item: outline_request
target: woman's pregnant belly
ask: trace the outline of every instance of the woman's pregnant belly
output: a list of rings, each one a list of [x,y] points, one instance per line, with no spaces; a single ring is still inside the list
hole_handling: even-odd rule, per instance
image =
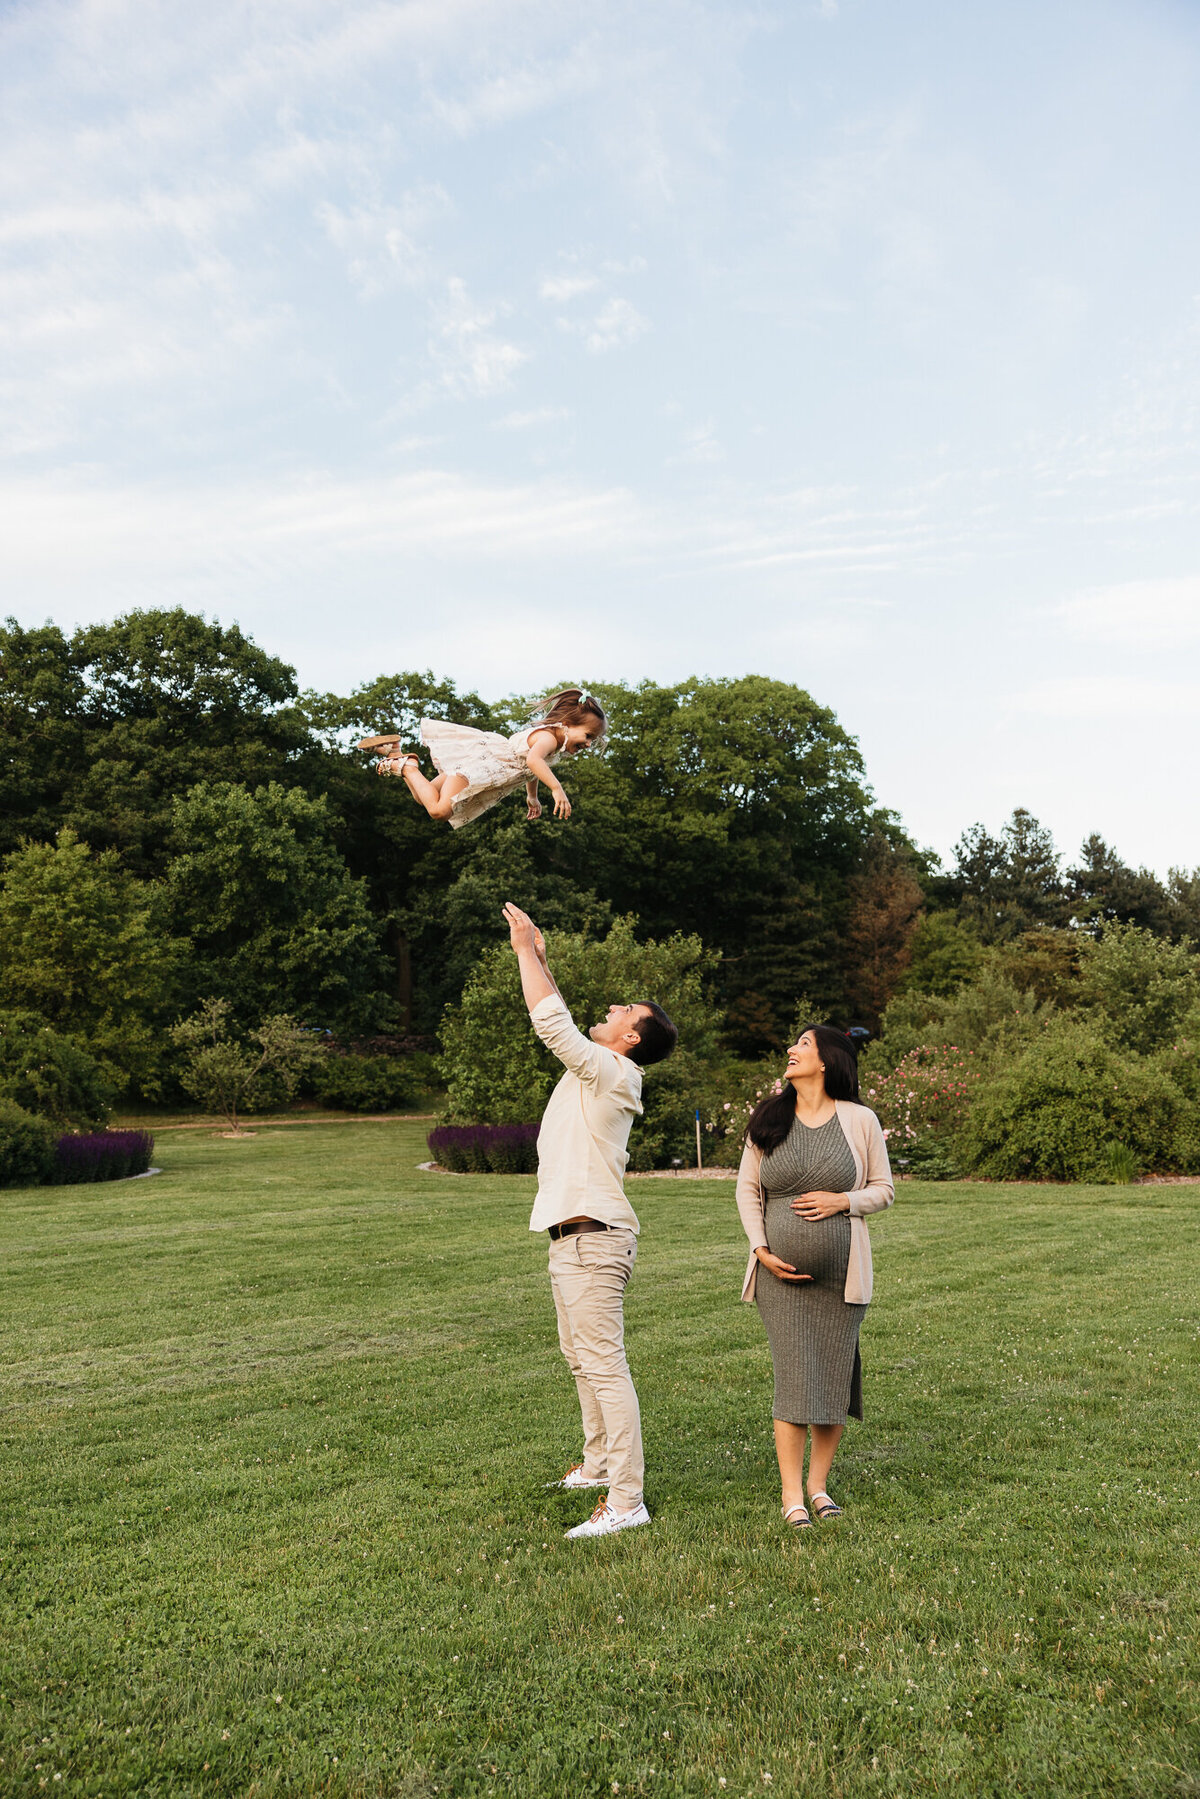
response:
[[[814,1285],[826,1285],[842,1291],[845,1284],[850,1244],[850,1219],[844,1212],[816,1221],[805,1220],[793,1211],[791,1198],[768,1198],[764,1221],[770,1252],[794,1267],[797,1273],[810,1275]]]

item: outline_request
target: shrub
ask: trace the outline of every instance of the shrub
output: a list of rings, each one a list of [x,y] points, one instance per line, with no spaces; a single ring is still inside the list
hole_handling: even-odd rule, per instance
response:
[[[1172,944],[1133,924],[1116,923],[1108,924],[1099,940],[1085,939],[1081,945],[1082,997],[1106,1023],[1119,1043],[1147,1055],[1178,1035],[1186,1018],[1200,1007],[1200,962],[1191,943]]]
[[[1111,1180],[1110,1145],[1118,1144],[1146,1171],[1172,1167],[1187,1123],[1187,1104],[1178,1087],[1148,1060],[1117,1050],[1098,1026],[1069,1015],[1052,1021],[1012,1062],[985,1075],[955,1144],[968,1167],[979,1174],[997,1179]]]
[[[364,1113],[383,1113],[413,1104],[419,1089],[419,1080],[407,1061],[398,1057],[326,1051],[310,1083],[316,1096],[326,1106]]]
[[[891,1002],[884,1012],[880,1039],[873,1043],[860,1061],[860,1078],[869,1086],[868,1073],[876,1079],[881,1072],[890,1072],[910,1050],[954,1044],[964,1051],[987,1052],[1025,1040],[1051,1015],[1052,1008],[1039,1004],[1033,991],[1019,988],[993,959],[984,965],[974,980],[949,997],[909,991]]]
[[[1200,1008],[1183,1021],[1179,1036],[1156,1053],[1152,1058],[1153,1064],[1183,1095],[1187,1103],[1184,1121],[1176,1140],[1175,1164],[1178,1172],[1193,1173],[1200,1172]]]
[[[39,1185],[46,1179],[53,1165],[56,1130],[49,1122],[32,1114],[12,1101],[0,1098],[0,1186],[6,1187]]]
[[[437,1127],[428,1134],[427,1141],[431,1154],[442,1166],[454,1172],[520,1174],[536,1173],[539,1124],[524,1123],[505,1125],[445,1125]]]
[[[950,1178],[955,1166],[948,1149],[965,1118],[981,1073],[981,1066],[975,1052],[950,1043],[933,1047],[923,1046],[907,1051],[891,1074],[873,1075],[862,1084],[861,1099],[876,1112],[888,1141],[889,1157],[930,1178]]]
[[[127,1178],[148,1171],[155,1141],[149,1132],[136,1130],[115,1130],[84,1134],[66,1134],[58,1137],[49,1179],[52,1184],[78,1184]]]
[[[0,1011],[0,1097],[61,1126],[98,1127],[106,1122],[114,1091],[97,1059],[72,1038],[56,1031],[36,1012]]]
[[[783,1057],[776,1056],[759,1063],[730,1061],[713,1070],[706,1070],[697,1087],[697,1101],[701,1114],[703,1156],[707,1165],[736,1167],[741,1157],[746,1127],[751,1114],[761,1099],[781,1090]],[[686,1161],[691,1165],[694,1153],[694,1138]]]
[[[253,1110],[256,1104],[276,1104],[291,1097],[321,1052],[312,1034],[287,1015],[273,1016],[243,1036],[233,1025],[231,1004],[225,999],[210,998],[189,1018],[172,1027],[170,1035],[185,1057],[179,1076],[181,1086],[213,1111],[223,1114],[232,1132],[238,1129],[238,1109]]]

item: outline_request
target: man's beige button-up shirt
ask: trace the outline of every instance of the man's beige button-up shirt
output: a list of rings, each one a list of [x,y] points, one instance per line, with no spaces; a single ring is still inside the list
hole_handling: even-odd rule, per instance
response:
[[[638,1233],[639,1223],[623,1189],[629,1134],[634,1118],[641,1115],[642,1069],[630,1059],[597,1044],[578,1030],[562,997],[553,994],[539,1001],[530,1014],[535,1031],[565,1067],[543,1114],[539,1139],[539,1184],[529,1229],[539,1232],[573,1217],[585,1216]]]

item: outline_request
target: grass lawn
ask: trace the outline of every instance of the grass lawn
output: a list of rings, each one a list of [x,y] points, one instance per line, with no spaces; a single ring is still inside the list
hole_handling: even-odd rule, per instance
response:
[[[532,1181],[423,1175],[423,1124],[261,1128],[243,1143],[185,1130],[159,1139],[160,1177],[115,1185],[1,1193],[0,1793],[521,1795],[1198,1794],[1196,1240],[1200,1187],[903,1186],[893,1213],[872,1222],[877,1294],[862,1331],[867,1423],[849,1426],[832,1485],[848,1516],[797,1538],[781,1525],[771,1440],[769,1359],[756,1311],[737,1302],[745,1254],[729,1183],[634,1182],[644,1236],[626,1312],[646,1431],[651,1528],[593,1544],[562,1541],[590,1502],[543,1491],[579,1449],[574,1392],[556,1348],[543,1242],[526,1232]]]

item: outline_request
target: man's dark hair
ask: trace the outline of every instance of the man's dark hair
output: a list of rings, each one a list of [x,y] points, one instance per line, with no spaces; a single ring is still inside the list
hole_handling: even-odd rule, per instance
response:
[[[639,1042],[629,1052],[629,1059],[643,1067],[657,1063],[669,1055],[676,1045],[678,1037],[677,1027],[657,1003],[650,1001],[634,1002],[646,1008],[651,1016],[636,1020]]]

